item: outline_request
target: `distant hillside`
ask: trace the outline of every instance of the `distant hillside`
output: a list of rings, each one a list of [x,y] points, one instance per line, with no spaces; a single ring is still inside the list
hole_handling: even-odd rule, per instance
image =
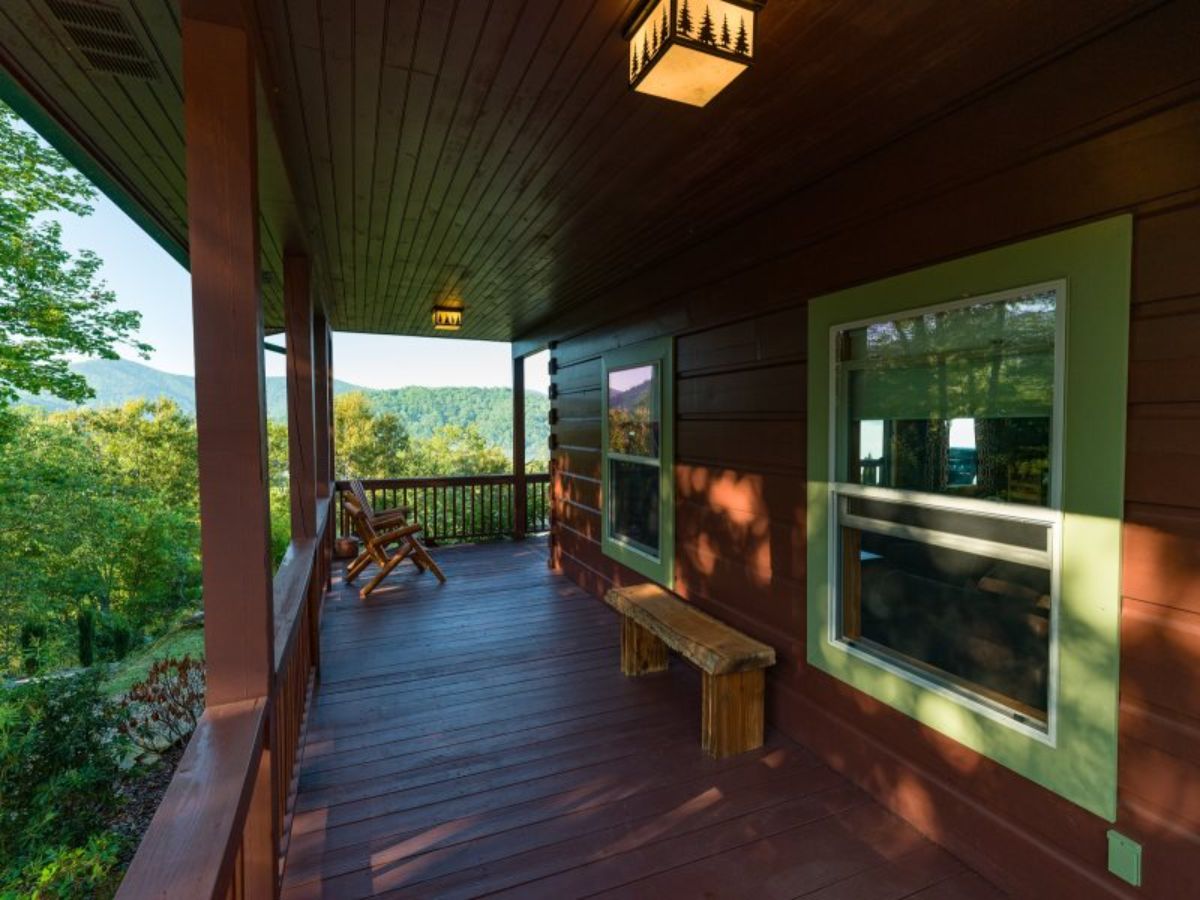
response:
[[[361,391],[369,396],[376,409],[396,413],[405,424],[411,436],[424,439],[443,424],[476,424],[488,441],[509,451],[511,440],[511,390],[507,388],[410,386],[386,390],[365,388],[336,380],[335,394]],[[195,414],[194,381],[193,377],[167,373],[130,360],[90,360],[72,364],[70,369],[85,376],[97,396],[87,406],[117,405],[135,399],[164,397],[174,401],[186,412]],[[548,455],[548,398],[544,395],[530,390],[526,395],[527,455],[529,459],[546,459]],[[266,380],[267,415],[274,421],[286,420],[286,378],[269,376]],[[53,397],[23,395],[20,402],[50,410],[68,409],[72,404]]]

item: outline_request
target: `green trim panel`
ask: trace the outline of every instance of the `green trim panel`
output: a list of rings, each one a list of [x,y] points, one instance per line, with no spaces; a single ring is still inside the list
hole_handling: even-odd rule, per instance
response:
[[[665,337],[605,352],[602,359],[601,394],[601,548],[605,555],[669,589],[674,586],[674,432],[675,428],[674,411],[675,376],[672,338]],[[643,364],[658,364],[660,386],[660,457],[659,560],[654,558],[610,537],[607,513],[609,506],[609,479],[608,374],[610,370],[626,368]]]
[[[807,659],[811,664],[1111,822],[1116,814],[1121,537],[1124,499],[1125,437],[1132,237],[1132,218],[1120,216],[814,299],[809,306]],[[830,629],[829,515],[831,366],[830,331],[841,324],[1057,280],[1066,281],[1066,333],[1064,393],[1061,580],[1058,613],[1058,695],[1052,740],[1008,725],[957,698],[932,691],[901,675],[854,655],[832,640]]]
[[[183,267],[189,270],[190,264],[187,248],[159,222],[93,158],[91,154],[18,83],[7,70],[0,68],[0,100],[9,106],[35,131],[52,146]]]

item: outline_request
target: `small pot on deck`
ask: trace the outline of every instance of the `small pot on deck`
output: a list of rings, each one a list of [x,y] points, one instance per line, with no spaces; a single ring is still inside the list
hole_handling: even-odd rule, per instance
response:
[[[359,553],[359,540],[353,536],[344,536],[336,540],[334,544],[334,554],[336,559],[352,559],[357,557]]]

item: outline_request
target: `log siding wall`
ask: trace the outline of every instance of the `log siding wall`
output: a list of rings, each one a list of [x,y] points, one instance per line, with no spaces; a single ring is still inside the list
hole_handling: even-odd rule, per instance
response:
[[[1022,895],[1191,897],[1200,894],[1200,485],[1200,56],[1194,53],[1200,18],[1195,4],[1167,4],[856,160],[817,183],[675,257],[656,261],[615,291],[529,337],[555,341],[554,562],[591,592],[644,580],[601,555],[599,544],[600,353],[662,334],[676,337],[676,590],[680,595],[777,648],[780,660],[768,679],[769,718],[969,862]],[[1123,588],[1118,829],[1144,844],[1143,889],[1137,892],[1107,873],[1105,831],[1113,826],[805,664],[805,358],[807,297],[1121,212],[1135,215]]]

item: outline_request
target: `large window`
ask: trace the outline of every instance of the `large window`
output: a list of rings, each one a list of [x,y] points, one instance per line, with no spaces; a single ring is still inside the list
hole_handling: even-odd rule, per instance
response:
[[[624,348],[605,355],[603,371],[602,477],[603,487],[603,547],[606,554],[663,585],[671,585],[673,549],[672,395],[673,375],[670,339]]]
[[[838,562],[834,618],[838,641],[1041,732],[1049,731],[1058,514],[1056,508],[1058,370],[1064,287],[1060,282],[837,328],[834,332],[836,446],[832,542]]]
[[[1120,583],[1132,222],[1119,216],[811,299],[808,322],[807,662],[833,678],[1107,819],[1115,817],[1119,665]]]

